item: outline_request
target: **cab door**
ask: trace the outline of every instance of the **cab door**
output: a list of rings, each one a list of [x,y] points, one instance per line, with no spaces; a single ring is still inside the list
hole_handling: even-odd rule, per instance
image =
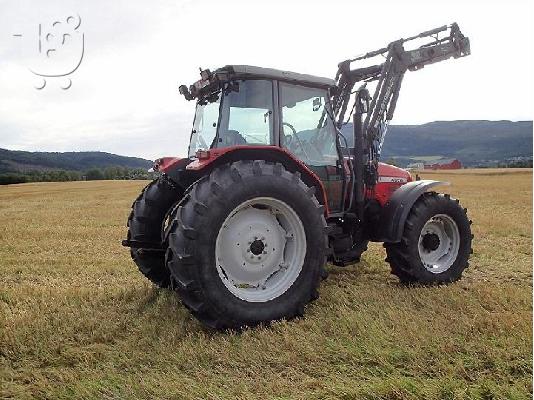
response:
[[[327,193],[329,209],[333,212],[340,211],[343,188],[343,170],[341,164],[334,125],[327,112],[327,105],[328,94],[326,89],[305,86],[279,82],[278,91],[280,122],[280,146],[290,151],[294,156],[302,161],[321,179]]]

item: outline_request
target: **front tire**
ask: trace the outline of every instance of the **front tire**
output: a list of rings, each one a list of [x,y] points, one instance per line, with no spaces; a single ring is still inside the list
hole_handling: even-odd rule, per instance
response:
[[[405,223],[403,234],[400,243],[384,243],[387,254],[387,260],[390,264],[392,273],[398,277],[402,283],[418,283],[428,284],[453,282],[461,278],[462,273],[468,265],[468,260],[471,253],[472,236],[467,211],[460,206],[459,201],[447,195],[429,192],[423,194],[413,206]]]
[[[318,297],[318,288],[322,271],[326,262],[327,237],[323,208],[314,196],[314,191],[303,183],[298,173],[290,173],[282,165],[260,161],[240,161],[214,170],[210,175],[192,186],[179,207],[168,236],[167,265],[176,283],[176,289],[184,304],[202,323],[216,329],[237,328],[265,323],[282,318],[289,319],[303,314],[305,305]]]

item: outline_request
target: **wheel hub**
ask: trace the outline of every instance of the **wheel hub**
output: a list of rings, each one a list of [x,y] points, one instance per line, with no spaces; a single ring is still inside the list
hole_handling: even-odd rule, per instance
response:
[[[264,241],[257,239],[250,244],[250,250],[252,253],[252,254],[257,256],[261,254],[263,254],[265,247]]]
[[[295,211],[282,201],[271,198],[256,198],[243,203],[230,213],[220,229],[216,242],[216,261],[219,275],[227,288],[236,296],[246,301],[267,301],[279,296],[288,289],[300,273],[306,251],[306,240],[303,225]]]
[[[440,244],[439,236],[433,233],[428,233],[423,236],[423,238],[422,243],[425,249],[429,251],[432,251],[437,250]]]
[[[423,265],[429,272],[437,274],[442,273],[449,269],[455,261],[459,251],[460,241],[460,234],[456,223],[449,215],[443,214],[437,214],[429,219],[422,228],[419,238],[418,249],[420,258]]]

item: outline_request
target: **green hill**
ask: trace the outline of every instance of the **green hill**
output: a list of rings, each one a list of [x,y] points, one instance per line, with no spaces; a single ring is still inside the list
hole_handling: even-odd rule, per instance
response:
[[[122,156],[104,152],[38,152],[14,151],[0,148],[0,173],[13,172],[26,173],[32,171],[66,170],[75,171],[85,171],[94,168],[122,167],[131,168],[141,168],[145,169],[150,168],[152,162],[148,160],[140,158]]]
[[[416,159],[420,157],[437,156],[447,158],[457,158],[465,165],[476,165],[501,161],[516,157],[532,157],[533,127],[532,121],[498,121],[471,120],[467,121],[438,121],[420,125],[390,125],[385,141],[382,156],[384,160],[391,158],[404,159]],[[342,130],[348,140],[352,131],[352,124],[347,124]]]

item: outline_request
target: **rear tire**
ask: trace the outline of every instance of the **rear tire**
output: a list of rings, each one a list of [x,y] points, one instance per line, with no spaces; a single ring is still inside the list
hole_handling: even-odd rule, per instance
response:
[[[215,329],[240,328],[303,315],[305,305],[318,297],[318,288],[326,260],[327,240],[323,206],[318,203],[313,190],[303,183],[298,173],[290,173],[280,164],[267,163],[263,161],[240,161],[216,169],[208,176],[192,186],[179,207],[168,236],[167,265],[176,283],[176,289],[185,306],[204,324]]]
[[[461,278],[462,273],[468,265],[468,260],[471,253],[472,236],[467,211],[460,206],[459,201],[447,195],[429,192],[423,194],[412,207],[405,224],[402,237],[400,243],[384,243],[387,254],[387,260],[390,264],[393,275],[397,275],[401,282],[407,284],[416,282],[425,284],[446,283],[453,282]]]
[[[154,243],[161,243],[164,238],[164,227],[166,218],[174,205],[183,198],[183,190],[172,182],[166,176],[162,176],[147,185],[132,205],[132,209],[128,221],[128,240],[133,240]],[[165,252],[138,248],[131,248],[130,253],[140,272],[159,287],[165,288],[171,286],[170,273],[165,265]]]

